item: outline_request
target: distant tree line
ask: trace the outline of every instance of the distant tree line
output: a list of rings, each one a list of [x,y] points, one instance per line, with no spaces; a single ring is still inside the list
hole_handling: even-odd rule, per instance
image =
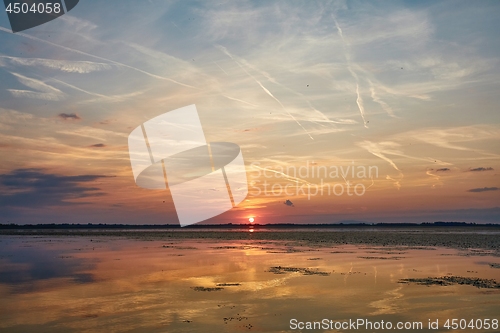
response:
[[[286,223],[272,224],[235,224],[231,223],[225,224],[197,224],[184,227],[184,229],[244,229],[249,227],[266,229],[287,228],[305,228],[309,229],[314,228],[368,228],[421,227],[489,227],[500,228],[500,224],[480,224],[465,222],[447,222],[439,221],[437,222],[407,223],[347,223],[301,224]],[[181,229],[180,225],[176,224],[165,224],[161,225],[155,224],[140,225],[122,224],[95,224],[91,223],[83,224],[71,224],[67,223],[59,224],[54,223],[50,224],[24,224],[20,225],[12,223],[4,224],[0,223],[0,229],[25,229],[29,230],[34,229],[109,229],[132,230],[163,229]]]

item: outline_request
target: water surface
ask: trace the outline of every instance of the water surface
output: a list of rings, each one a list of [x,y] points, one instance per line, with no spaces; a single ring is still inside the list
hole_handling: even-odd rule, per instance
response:
[[[136,240],[114,237],[60,237],[0,236],[0,331],[6,332],[298,332],[290,329],[290,320],[295,318],[299,321],[344,320],[363,318],[375,321],[422,321],[426,326],[429,319],[444,321],[448,318],[476,319],[481,318],[500,319],[500,288],[479,288],[469,285],[426,285],[400,283],[400,279],[451,276],[500,280],[499,258],[492,251],[447,249],[438,247],[372,246],[319,246],[305,243],[281,241],[217,240]],[[478,330],[473,332],[494,332],[499,330]]]

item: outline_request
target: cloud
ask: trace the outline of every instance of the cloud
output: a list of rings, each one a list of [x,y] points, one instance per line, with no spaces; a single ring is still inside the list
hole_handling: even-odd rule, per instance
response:
[[[81,120],[82,118],[76,114],[74,113],[61,113],[57,116],[60,118],[64,120],[69,120],[67,119],[74,120]]]
[[[400,145],[394,142],[384,142],[376,143],[367,140],[358,143],[358,146],[365,149],[370,153],[379,158],[389,163],[393,168],[399,172],[399,179],[395,179],[386,174],[386,179],[394,181],[394,184],[396,188],[400,189],[401,185],[400,181],[403,179],[404,175],[400,168],[396,164],[393,160],[386,156],[389,154],[398,156],[402,153],[397,149]]]
[[[477,141],[486,140],[498,140],[500,137],[500,131],[495,126],[487,125],[472,125],[468,126],[464,126],[451,128],[424,128],[410,131],[396,135],[394,139],[406,140],[410,138],[414,139],[442,148],[464,151],[473,151],[480,152],[479,150],[467,147],[460,144]]]
[[[103,195],[99,188],[82,185],[82,183],[88,183],[110,176],[100,175],[88,175],[68,176],[46,173],[43,169],[33,168],[31,169],[18,169],[14,170],[9,173],[0,175],[0,186],[3,187],[0,197],[0,206],[7,207],[24,207],[29,208],[49,206],[55,206],[72,205],[77,203],[68,200],[71,200]]]
[[[18,79],[18,81],[26,86],[39,91],[46,93],[50,93],[61,94],[62,92],[58,89],[52,86],[45,83],[45,82],[16,73],[10,73]]]
[[[495,170],[491,167],[479,167],[475,168],[471,168],[468,170],[472,172],[483,171],[490,171]]]
[[[97,140],[106,141],[110,137],[115,137],[126,138],[127,134],[105,130],[93,127],[87,126],[82,126],[76,129],[59,131],[56,133],[72,136],[91,138]]]
[[[50,100],[57,101],[63,99],[64,93],[60,90],[40,80],[32,78],[16,73],[10,73],[16,77],[19,82],[24,85],[37,91],[13,89],[7,89],[14,97],[23,98],[39,99],[46,100]]]
[[[314,140],[310,133],[304,127],[288,110],[276,96],[258,80],[243,67],[231,53],[229,53],[225,47],[219,45],[218,48],[220,50],[233,60],[242,70],[258,84],[263,91],[278,103],[285,112],[297,125],[303,129],[306,134],[310,137],[310,139]],[[266,78],[271,79],[272,82],[273,80],[269,77]]]
[[[106,61],[115,65],[130,69],[144,74],[150,77],[171,82],[182,86],[191,88],[195,88],[195,87],[179,82],[170,78],[154,74],[126,64],[102,57],[81,51],[68,47],[61,45],[42,39],[23,33],[17,33],[17,35],[44,43],[58,48],[78,54],[91,57],[98,59],[102,61]],[[7,28],[0,27],[0,31],[6,31],[4,32],[12,33]]]
[[[102,143],[97,143],[99,144],[94,144],[89,147],[93,147],[98,148],[102,148],[106,147],[106,145]]]
[[[475,193],[491,191],[496,191],[500,189],[497,187],[484,187],[482,188],[476,188],[468,190],[467,192],[471,192]]]
[[[11,89],[7,89],[14,97],[21,98],[38,99],[52,101],[58,101],[61,99],[59,95],[48,93],[44,93],[36,92],[25,90]]]
[[[0,56],[0,58],[7,59],[10,64],[15,65],[19,65],[35,67],[42,67],[59,70],[64,72],[73,73],[78,73],[83,74],[97,71],[108,70],[114,66],[105,63],[101,63],[86,61],[80,61],[58,60],[51,59],[33,58],[24,58],[4,56]],[[0,66],[6,66],[6,61],[0,62]]]
[[[109,96],[89,91],[63,81],[53,78],[48,80],[54,81],[65,86],[92,96],[97,97],[89,100],[82,101],[82,103],[88,103],[106,101],[114,102],[118,102],[123,101],[130,98],[135,97],[144,93],[144,91],[136,91],[129,93],[117,95],[109,95]]]
[[[8,109],[4,109],[0,108],[0,123],[3,124],[16,124],[19,122],[24,122],[32,120],[35,117],[31,114],[17,111]]]
[[[359,89],[359,78],[355,71],[352,68],[351,61],[351,57],[349,49],[348,44],[345,39],[343,32],[338,22],[334,16],[333,19],[339,36],[342,41],[344,52],[347,64],[347,68],[352,76],[356,83],[356,97],[357,95],[356,103],[360,112],[361,117],[363,121],[365,128],[368,128],[367,123],[368,123],[365,118],[365,111],[363,99]],[[372,89],[372,97],[374,96],[374,92]],[[376,100],[376,98],[373,99]]]
[[[362,142],[358,143],[359,146],[365,149],[372,154],[384,160],[390,164],[394,169],[400,172],[402,172],[395,163],[384,154],[400,155],[400,151],[393,149],[400,146],[400,145],[394,142],[387,142],[377,143],[371,142],[366,140]]]
[[[439,168],[441,169],[437,169],[436,172],[441,172],[450,171],[450,169],[448,168]]]

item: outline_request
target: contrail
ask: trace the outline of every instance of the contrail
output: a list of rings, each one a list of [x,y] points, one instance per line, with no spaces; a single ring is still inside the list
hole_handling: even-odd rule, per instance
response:
[[[366,128],[368,128],[367,123],[364,112],[363,100],[360,94],[359,89],[359,79],[356,73],[352,70],[351,65],[350,54],[347,48],[345,40],[343,34],[342,30],[338,22],[334,16],[332,16],[336,26],[338,34],[341,38],[344,50],[344,55],[346,59],[348,69],[354,79],[355,79],[356,83],[356,91],[357,97],[356,102],[361,116],[363,120],[364,126]]]
[[[216,66],[227,75],[229,75],[217,62],[213,61]]]
[[[325,121],[325,122],[338,123],[338,122],[333,121],[328,118],[324,113],[316,109],[308,99],[303,96],[303,94],[299,93],[295,93],[302,97],[304,98],[304,99],[307,103],[309,107],[317,113],[319,113],[321,116]],[[318,123],[317,120],[316,123]]]
[[[252,75],[229,53],[225,47],[221,46],[216,46],[234,61],[239,67],[257,83],[265,92],[279,104],[288,115],[290,117],[297,123],[299,127],[301,127],[312,140],[314,140],[314,139],[307,131],[302,125],[284,106],[280,101],[280,100],[273,95],[263,84]]]
[[[391,117],[395,117],[395,116],[391,107],[385,102],[379,98],[376,94],[375,89],[372,82],[369,79],[368,81],[370,85],[370,90],[372,99],[382,107]]]
[[[312,110],[321,115],[326,122],[334,123],[338,123],[340,124],[344,122],[336,122],[331,120],[322,112],[314,107],[311,103],[302,93],[298,92],[291,88],[283,84],[278,81],[268,73],[252,65],[245,60],[240,58],[240,61],[246,66],[259,73],[271,82],[285,89],[302,98],[309,106]],[[221,50],[234,60],[234,58],[223,46],[218,46],[220,50]],[[307,120],[315,123],[320,123],[320,122],[312,120]]]
[[[348,187],[350,186],[350,184],[342,174],[341,176]]]
[[[87,61],[78,61],[58,60],[38,58],[27,58],[15,57],[0,55],[0,58],[8,59],[12,63],[19,65],[39,67],[47,67],[47,68],[60,70],[64,72],[79,73],[89,73],[95,71],[108,70],[112,68],[113,66],[103,63],[99,63]]]
[[[371,178],[372,182],[371,185],[366,188],[366,190],[373,186],[374,185],[374,181],[372,176]]]
[[[108,96],[96,93],[90,92],[88,91],[75,86],[60,80],[52,78],[51,80],[59,83],[76,90],[87,94],[93,96],[105,98],[108,98]]]
[[[177,26],[174,22],[170,22],[182,33],[184,33],[184,31],[183,30],[178,27],[180,26]]]
[[[401,187],[400,182],[404,177],[403,173],[394,162],[394,161],[389,158],[382,153],[381,149],[377,148],[375,144],[369,141],[364,141],[364,142],[357,144],[361,147],[365,149],[370,153],[377,157],[389,163],[394,169],[398,171],[400,175],[400,179],[396,180],[387,175],[386,178],[394,181],[396,186],[398,189]]]
[[[254,107],[259,107],[259,106],[242,100],[235,98],[225,95],[221,95],[231,100],[237,101]]]
[[[276,174],[282,175],[285,178],[296,183],[304,183],[310,185],[314,185],[309,182],[300,178],[290,176],[286,174],[285,173],[270,169],[264,168],[254,165],[251,166],[253,167],[262,170],[272,172]]]
[[[32,78],[24,76],[20,74],[14,72],[10,72],[11,74],[17,78],[20,83],[35,90],[47,93],[51,93],[62,94],[62,91],[42,81]]]
[[[92,96],[110,100],[114,101],[118,101],[123,100],[123,99],[133,97],[141,94],[144,92],[138,91],[132,93],[120,95],[114,95],[108,96],[97,93],[92,92],[85,90],[73,85],[63,81],[57,79],[51,78],[50,81],[54,81],[73,89],[87,94]],[[87,102],[92,102],[96,100],[97,99],[92,99],[94,100],[86,101]]]
[[[32,78],[24,76],[20,74],[13,72],[9,72],[14,76],[15,76],[20,83],[36,91],[13,89],[7,89],[12,95],[18,98],[30,98],[48,100],[61,100],[65,95],[62,91],[42,81]]]
[[[401,171],[393,161],[381,153],[372,151],[369,149],[367,149],[369,152],[375,156],[380,158],[384,160],[390,164],[393,168],[401,173],[402,173]]]
[[[302,125],[291,113],[287,111],[283,104],[281,103],[279,99],[274,96],[268,89],[263,86],[261,82],[254,78],[254,79],[267,94],[275,100],[292,119],[303,129],[312,140],[314,140],[314,139],[307,131]]]
[[[65,50],[94,58],[109,62],[113,64],[134,70],[154,78],[167,81],[186,87],[190,88],[197,89],[196,87],[186,84],[180,82],[172,79],[153,74],[135,67],[128,65],[115,61],[102,57],[91,54],[71,48],[57,44],[23,33],[18,32],[16,35],[48,44]],[[0,27],[0,31],[9,32],[7,33],[12,33],[11,31],[3,27]]]
[[[271,82],[291,92],[305,100],[311,109],[317,113],[320,113],[323,118],[328,122],[333,122],[325,115],[320,111],[313,107],[311,103],[303,94],[292,89],[287,86],[282,84],[279,82],[267,72],[263,71],[247,62],[244,58],[239,60],[246,66],[259,73]],[[220,49],[234,60],[236,60],[234,58],[224,47],[220,46]],[[312,122],[316,122],[311,120],[310,120]]]
[[[359,85],[357,82],[356,87],[356,91],[357,97],[356,102],[358,106],[361,116],[363,120],[364,126],[366,128],[368,128],[367,123],[365,119],[364,112],[365,114],[364,109],[363,100],[359,92]]]

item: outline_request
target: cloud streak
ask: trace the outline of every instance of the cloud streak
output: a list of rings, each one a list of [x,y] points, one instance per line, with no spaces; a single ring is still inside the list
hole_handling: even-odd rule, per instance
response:
[[[109,64],[86,61],[55,60],[53,59],[31,58],[25,58],[5,56],[0,56],[0,58],[7,59],[11,65],[18,65],[34,67],[43,67],[69,73],[76,73],[85,74],[97,71],[111,70],[113,66]],[[6,65],[4,62],[4,66]]]
[[[175,80],[173,79],[154,74],[149,72],[130,65],[95,55],[75,49],[54,43],[23,33],[19,32],[15,34],[29,39],[38,41],[44,43],[75,53],[94,58],[111,63],[115,65],[123,67],[139,72],[148,76],[154,78],[161,80],[165,80],[181,86],[195,89],[195,87]],[[0,27],[0,30],[8,33],[12,32],[2,27]]]
[[[22,90],[16,89],[6,89],[14,96],[20,98],[40,99],[45,100],[51,100],[56,101],[60,100],[64,97],[64,93],[60,90],[40,80],[32,78],[16,73],[12,72],[11,74],[22,84],[37,91]]]
[[[404,175],[400,168],[396,164],[393,160],[386,156],[389,154],[398,155],[401,153],[393,148],[399,145],[393,142],[375,143],[367,140],[365,141],[357,143],[359,147],[363,148],[373,155],[387,162],[393,168],[399,173],[399,179],[396,180],[388,175],[387,174],[386,179],[393,180],[395,185],[398,189],[402,186],[400,182],[403,179]]]
[[[472,172],[473,172],[490,171],[495,170],[491,167],[478,167],[476,168],[472,168],[468,170]]]
[[[467,192],[479,193],[484,192],[497,191],[500,189],[497,187],[484,187],[482,188],[476,188],[468,190]]]
[[[81,120],[82,118],[76,114],[74,113],[62,113],[58,114],[58,117],[64,120]]]
[[[344,54],[347,62],[347,67],[350,73],[354,79],[356,83],[356,103],[358,107],[365,128],[368,128],[367,123],[368,123],[365,118],[365,112],[363,99],[360,93],[359,86],[359,79],[357,74],[353,70],[351,64],[351,57],[349,49],[343,34],[343,32],[338,22],[333,15],[333,19],[339,36],[341,38],[344,50]]]
[[[229,53],[225,47],[219,45],[216,47],[220,50],[233,60],[241,69],[259,85],[264,92],[277,102],[286,113],[297,125],[303,129],[305,133],[309,136],[311,140],[315,140],[314,139],[311,135],[297,119],[287,110],[280,100],[273,95],[265,86],[245,69],[235,58],[231,53]]]

